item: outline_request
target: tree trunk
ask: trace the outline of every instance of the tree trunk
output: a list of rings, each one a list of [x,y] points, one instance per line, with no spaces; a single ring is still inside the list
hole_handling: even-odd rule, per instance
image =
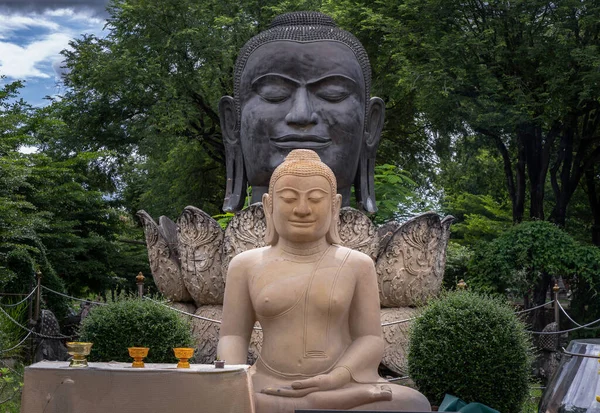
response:
[[[517,139],[518,145],[518,154],[517,163],[515,169],[515,174],[513,174],[511,157],[507,147],[503,141],[500,135],[484,128],[475,128],[476,132],[480,133],[493,139],[502,157],[507,188],[512,206],[513,223],[517,224],[522,221],[524,213],[525,191],[526,184],[525,169],[526,153],[525,148],[521,141]]]
[[[526,176],[525,172],[526,168],[526,148],[524,143],[521,139],[517,139],[518,153],[516,168],[516,178],[515,197],[513,201],[513,223],[517,224],[523,221],[525,197],[526,180]]]
[[[525,158],[527,170],[527,176],[529,180],[530,198],[530,218],[544,220],[544,215],[543,203],[544,197],[544,180],[545,174],[542,170],[542,140],[541,129],[537,126],[530,123],[519,126],[517,133],[517,139],[522,142],[525,152]]]
[[[592,241],[594,245],[600,246],[600,194],[597,187],[596,182],[600,173],[596,173],[596,168],[593,167],[585,171],[586,184],[588,191],[588,197],[593,218],[592,229]]]
[[[533,307],[541,305],[545,303],[548,290],[551,284],[552,278],[547,272],[543,272],[540,277],[534,289],[533,294]],[[546,323],[545,315],[546,307],[543,307],[533,311],[534,313],[532,323],[533,331],[541,331],[545,327]]]

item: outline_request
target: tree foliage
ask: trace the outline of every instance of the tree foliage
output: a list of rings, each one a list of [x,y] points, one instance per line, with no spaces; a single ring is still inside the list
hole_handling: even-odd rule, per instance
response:
[[[396,30],[387,39],[403,50],[412,72],[408,77],[417,90],[417,104],[435,129],[448,133],[479,134],[488,140],[490,148],[496,148],[503,161],[504,175],[513,210],[513,220],[518,223],[523,219],[527,197],[529,201],[529,216],[540,219],[545,219],[544,203],[547,182],[551,183],[553,199],[551,219],[564,226],[567,206],[585,171],[600,159],[600,148],[598,134],[600,101],[596,97],[600,95],[597,66],[600,62],[599,41],[599,6],[593,1],[565,1],[561,2],[531,1],[464,2],[460,1],[418,1],[406,0],[387,19],[397,19]]]
[[[563,230],[551,223],[543,221],[523,222],[511,228],[489,243],[478,248],[468,268],[468,283],[473,288],[491,293],[506,294],[525,299],[525,306],[540,305],[546,302],[546,294],[553,279],[560,277],[570,283],[576,307],[588,302],[600,292],[600,249],[578,243]],[[579,310],[583,318],[591,321],[590,317],[600,314],[591,311],[586,314]],[[536,320],[533,328],[542,328],[542,320]]]
[[[67,125],[52,115],[52,110],[34,109],[21,100],[16,100],[21,83],[6,84],[0,97],[1,110],[0,115],[0,224],[0,281],[2,290],[17,293],[28,293],[32,287],[37,269],[42,272],[43,284],[55,290],[80,295],[88,292],[103,293],[105,289],[114,288],[121,277],[130,276],[132,280],[139,270],[147,270],[146,258],[139,256],[139,252],[128,251],[118,240],[121,234],[126,234],[131,223],[124,219],[125,214],[114,207],[103,190],[102,166],[108,155],[103,152],[60,153],[52,150],[24,153],[22,148],[27,145],[41,148],[53,144],[52,140],[67,134]],[[55,295],[46,295],[45,300],[59,318],[66,313],[65,300]],[[137,237],[142,234],[138,228]]]

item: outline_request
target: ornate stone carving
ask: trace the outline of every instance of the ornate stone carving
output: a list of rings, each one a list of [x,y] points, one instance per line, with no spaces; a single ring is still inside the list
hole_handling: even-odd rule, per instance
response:
[[[223,241],[223,232],[219,224],[210,216],[196,207],[187,206],[178,220],[178,249],[181,261],[181,272],[184,284],[197,305],[222,303],[224,291],[224,278],[221,271],[221,256],[220,252]]]
[[[451,218],[441,221],[438,215],[434,213],[426,213],[416,217],[405,223],[395,232],[377,259],[376,266],[379,281],[380,299],[382,307],[405,307],[422,305],[432,296],[438,293],[442,282],[446,246],[448,241]]]
[[[382,364],[392,371],[402,376],[408,375],[407,358],[408,343],[409,331],[411,322],[405,322],[386,326],[382,326],[383,336],[385,343],[384,352],[382,360]],[[418,309],[407,307],[402,308],[387,308],[381,309],[381,321],[382,325],[386,323],[413,318],[417,315]]]
[[[198,208],[187,206],[176,224],[162,216],[158,227],[143,210],[138,213],[144,224],[151,268],[159,290],[168,298],[174,301],[195,301],[196,305],[222,304],[225,278],[230,260],[243,251],[264,246],[265,220],[262,204],[257,203],[235,214],[224,233],[216,221]],[[386,307],[405,307],[422,305],[440,290],[445,264],[445,253],[452,217],[446,217],[442,221],[436,213],[422,214],[403,224],[392,221],[376,228],[366,215],[352,208],[346,207],[341,210],[338,229],[343,245],[367,253],[375,262],[379,283],[381,306]]]
[[[187,289],[182,278],[180,268],[180,260],[177,247],[177,227],[175,223],[165,216],[161,216],[159,220],[160,225],[156,224],[149,214],[142,210],[136,213],[142,222],[144,229],[149,260],[155,284],[164,296],[173,301],[184,302],[192,301],[192,298]]]
[[[247,208],[235,214],[229,223],[225,231],[222,253],[222,273],[227,275],[227,269],[230,261],[233,257],[242,252],[251,249],[265,246],[264,238],[266,226],[265,216],[261,203],[251,205]]]
[[[368,255],[375,261],[378,251],[378,245],[377,232],[371,220],[364,214],[354,208],[346,207],[341,209],[338,224],[339,235],[342,241],[342,245],[364,253]]]
[[[220,324],[195,318],[192,318],[192,335],[196,338],[197,346],[197,350],[195,354],[195,359],[197,363],[208,364],[212,363],[216,358],[216,354],[220,328]],[[222,320],[222,305],[205,305],[197,308],[195,314],[199,316],[206,317],[211,319]]]

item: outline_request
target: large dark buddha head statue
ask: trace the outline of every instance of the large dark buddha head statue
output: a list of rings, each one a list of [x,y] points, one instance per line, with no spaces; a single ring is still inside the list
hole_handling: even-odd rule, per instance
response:
[[[242,49],[235,64],[234,97],[226,96],[221,99],[219,107],[227,160],[227,184],[224,211],[236,211],[243,207],[247,182],[252,186],[252,202],[258,202],[268,189],[270,177],[275,169],[292,149],[311,149],[317,152],[324,163],[332,169],[337,179],[338,193],[342,195],[342,205],[348,205],[353,183],[359,207],[368,212],[376,212],[373,178],[375,158],[384,118],[384,105],[382,99],[370,97],[371,71],[367,55],[362,45],[352,34],[338,28],[330,17],[316,12],[295,12],[278,16],[273,21],[269,29],[250,39]]]

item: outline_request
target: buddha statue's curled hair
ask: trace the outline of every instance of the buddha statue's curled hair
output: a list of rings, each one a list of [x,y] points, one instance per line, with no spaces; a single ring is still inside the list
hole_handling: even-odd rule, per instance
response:
[[[269,28],[250,39],[241,50],[235,63],[234,76],[234,97],[239,122],[240,112],[240,81],[242,73],[251,54],[259,47],[270,42],[285,40],[301,42],[328,41],[340,42],[349,47],[355,55],[363,73],[365,86],[365,102],[369,102],[371,83],[371,68],[367,53],[360,41],[352,34],[337,27],[335,23],[331,17],[319,12],[309,11],[301,11],[282,14],[274,18]]]
[[[324,178],[329,182],[331,190],[332,214],[330,228],[326,236],[329,243],[334,244],[340,244],[341,240],[339,235],[338,224],[339,204],[337,192],[337,184],[335,176],[333,172],[326,164],[322,162],[319,156],[315,151],[306,149],[295,149],[288,154],[285,159],[274,171],[270,180],[268,194],[271,200],[271,204],[264,205],[267,222],[267,230],[265,236],[265,243],[273,245],[277,242],[278,236],[275,231],[271,216],[272,201],[274,194],[274,187],[277,180],[283,176],[289,175],[301,177],[307,177],[320,176]]]

